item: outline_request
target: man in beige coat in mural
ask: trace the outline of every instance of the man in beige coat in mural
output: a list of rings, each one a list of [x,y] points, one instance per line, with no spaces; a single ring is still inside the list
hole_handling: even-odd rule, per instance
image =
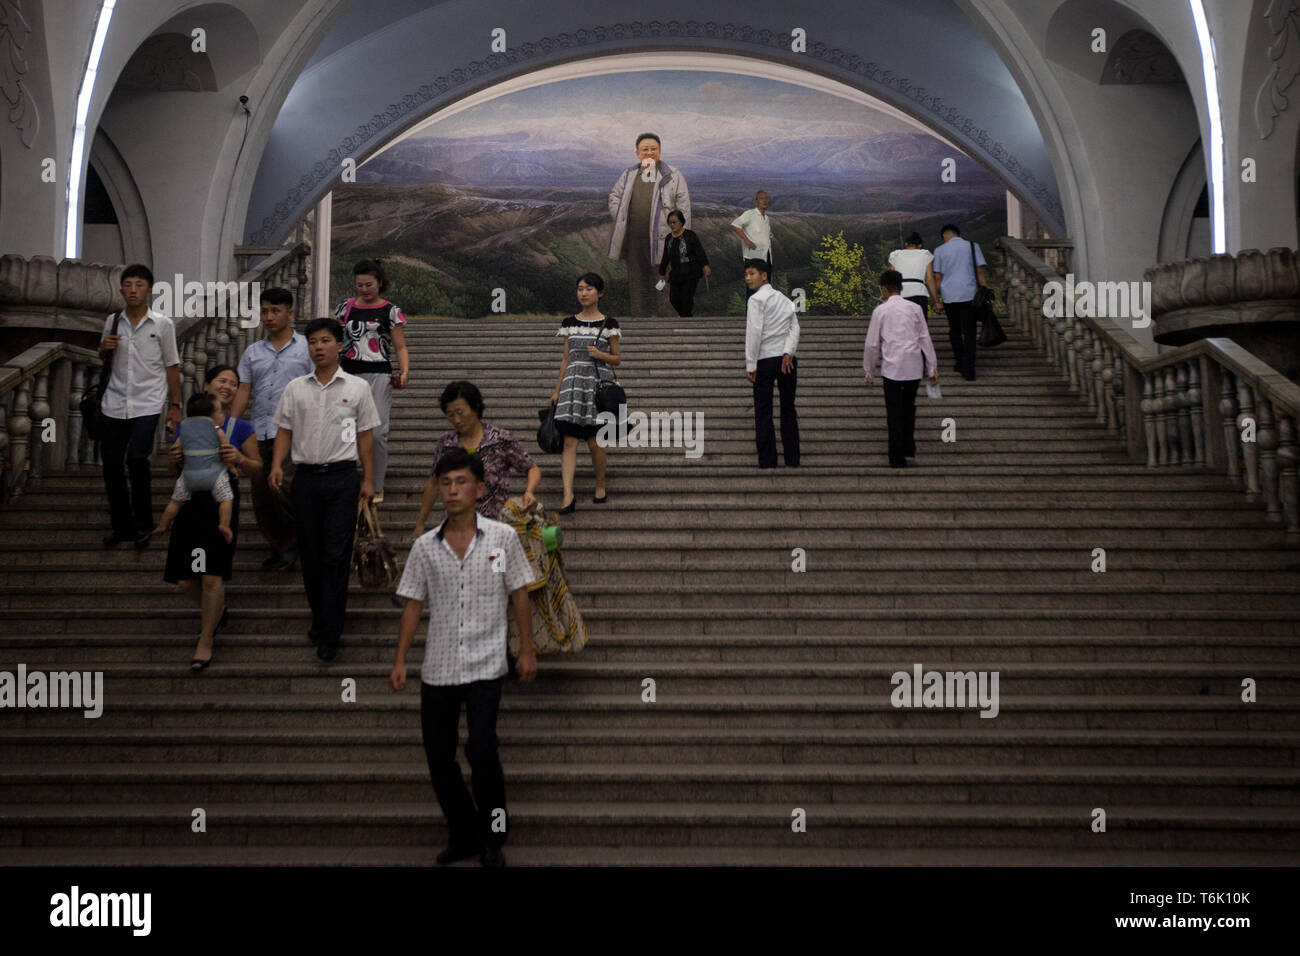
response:
[[[642,133],[636,141],[637,164],[624,171],[610,192],[608,203],[614,223],[608,254],[610,258],[627,260],[630,306],[628,315],[636,317],[659,315],[659,293],[654,287],[658,280],[658,255],[668,231],[667,215],[675,209],[681,211],[689,228],[691,216],[689,190],[681,172],[660,160],[660,139],[655,133]]]

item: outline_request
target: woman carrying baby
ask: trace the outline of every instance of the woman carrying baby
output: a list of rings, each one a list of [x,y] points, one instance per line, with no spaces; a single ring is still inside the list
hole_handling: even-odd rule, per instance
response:
[[[253,427],[246,420],[230,418],[228,410],[240,383],[235,368],[223,365],[207,370],[204,389],[216,406],[207,416],[190,413],[190,419],[210,418],[216,429],[216,455],[225,467],[224,481],[208,481],[214,458],[201,422],[191,427],[182,422],[168,459],[181,478],[155,534],[171,533],[163,580],[178,584],[183,593],[201,609],[201,631],[191,663],[191,672],[200,673],[212,662],[214,633],[227,623],[224,582],[230,580],[239,527],[239,474],[252,477],[261,472],[262,464]],[[186,433],[198,436],[192,443],[206,447],[184,449]]]

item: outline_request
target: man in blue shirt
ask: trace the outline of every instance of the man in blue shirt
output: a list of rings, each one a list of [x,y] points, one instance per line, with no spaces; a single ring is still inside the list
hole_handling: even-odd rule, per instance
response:
[[[942,301],[935,303],[936,311],[947,316],[949,325],[949,338],[955,360],[954,371],[960,372],[967,381],[975,380],[975,361],[977,330],[977,313],[973,302],[978,288],[986,285],[984,256],[978,245],[961,238],[959,229],[954,223],[942,226],[943,244],[935,250],[932,270],[939,284]]]
[[[293,379],[312,373],[313,367],[305,337],[293,330],[293,297],[289,289],[269,288],[260,294],[261,323],[268,336],[247,347],[237,366],[240,383],[231,411],[231,418],[242,418],[252,396],[252,412],[248,417],[254,427],[263,464],[260,474],[253,477],[252,495],[257,525],[273,550],[261,567],[291,570],[298,560],[293,508],[288,494],[274,492],[268,484],[277,430],[273,416],[284,388]],[[287,456],[283,464],[286,480],[292,481],[293,461]]]

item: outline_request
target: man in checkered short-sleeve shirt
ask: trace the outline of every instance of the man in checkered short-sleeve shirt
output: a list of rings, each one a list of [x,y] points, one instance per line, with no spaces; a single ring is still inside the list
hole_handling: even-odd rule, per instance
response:
[[[396,594],[406,600],[390,687],[401,692],[406,682],[406,659],[424,604],[429,604],[430,616],[421,676],[421,714],[424,746],[434,790],[449,828],[449,844],[436,858],[440,865],[480,854],[484,866],[505,865],[501,847],[506,838],[505,781],[499,757],[496,724],[503,676],[507,673],[507,595],[512,603],[521,638],[518,673],[522,680],[532,680],[537,668],[532,632],[532,612],[526,588],[534,576],[513,527],[477,514],[476,503],[486,489],[482,461],[458,447],[447,452],[437,463],[435,475],[448,516],[439,528],[420,536],[413,545]],[[465,752],[472,771],[473,800],[466,789],[456,758],[459,716],[464,701],[468,730]]]

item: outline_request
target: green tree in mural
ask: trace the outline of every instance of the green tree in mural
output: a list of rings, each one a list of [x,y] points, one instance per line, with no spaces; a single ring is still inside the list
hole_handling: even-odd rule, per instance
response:
[[[842,230],[833,236],[822,235],[819,249],[812,251],[812,261],[817,274],[811,285],[809,300],[811,305],[822,307],[831,314],[867,315],[880,299],[876,281],[866,260],[863,247],[856,243],[849,245]]]

